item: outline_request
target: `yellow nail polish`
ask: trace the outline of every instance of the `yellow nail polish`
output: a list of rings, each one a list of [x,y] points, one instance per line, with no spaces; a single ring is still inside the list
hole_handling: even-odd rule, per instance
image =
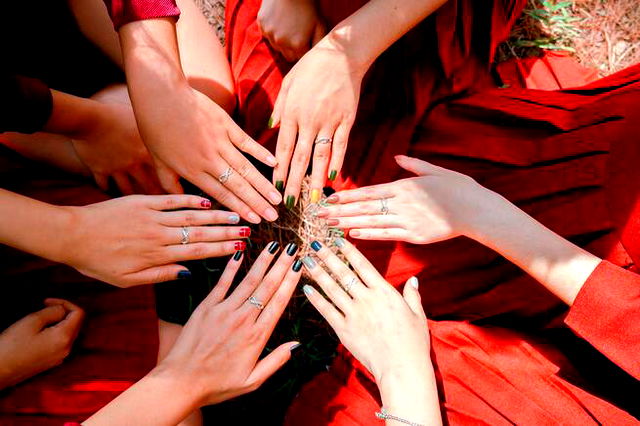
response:
[[[311,203],[317,203],[320,201],[321,195],[320,190],[316,189],[313,189],[311,192],[310,199]]]

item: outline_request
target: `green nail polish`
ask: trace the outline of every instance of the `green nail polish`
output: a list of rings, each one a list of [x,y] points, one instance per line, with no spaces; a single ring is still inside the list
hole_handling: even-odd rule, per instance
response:
[[[284,182],[281,180],[279,180],[275,182],[275,186],[278,191],[282,192],[282,191],[284,187]]]
[[[328,179],[331,181],[333,181],[335,180],[337,176],[337,172],[336,170],[332,170],[329,175]]]
[[[273,128],[273,117],[269,117],[268,123],[268,127],[271,128]]]
[[[294,196],[290,195],[286,197],[286,206],[288,209],[292,209],[294,206],[296,201]]]

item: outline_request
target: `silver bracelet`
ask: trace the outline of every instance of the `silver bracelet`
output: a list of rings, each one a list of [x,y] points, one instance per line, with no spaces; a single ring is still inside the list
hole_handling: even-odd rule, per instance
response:
[[[412,426],[425,426],[421,424],[413,422],[390,414],[383,408],[381,408],[380,412],[376,412],[375,415],[378,419],[385,420],[392,420]]]

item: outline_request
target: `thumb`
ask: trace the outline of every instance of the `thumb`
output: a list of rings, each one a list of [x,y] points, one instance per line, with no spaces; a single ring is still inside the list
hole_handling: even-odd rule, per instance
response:
[[[138,272],[130,274],[128,276],[127,282],[128,286],[133,286],[151,284],[182,279],[187,279],[191,277],[191,272],[186,267],[176,264],[171,264],[148,268]]]
[[[313,32],[312,41],[311,45],[314,46],[327,34],[327,31],[326,26],[322,20],[319,20],[316,25]]]
[[[66,316],[66,312],[65,308],[61,305],[55,305],[51,306],[48,306],[41,310],[33,313],[26,317],[33,323],[35,328],[40,331],[46,327],[59,322],[63,320]]]
[[[417,277],[410,277],[407,281],[404,287],[403,292],[403,296],[406,302],[414,313],[426,319],[426,316],[421,301],[421,297],[418,290],[419,284]]]
[[[444,169],[440,167],[419,159],[402,155],[398,155],[394,157],[398,165],[402,168],[419,176],[440,174]]]
[[[281,345],[264,358],[257,363],[247,380],[248,385],[254,390],[258,387],[268,378],[284,365],[291,357],[292,351],[299,348],[300,344],[294,341],[295,342],[289,342]]]

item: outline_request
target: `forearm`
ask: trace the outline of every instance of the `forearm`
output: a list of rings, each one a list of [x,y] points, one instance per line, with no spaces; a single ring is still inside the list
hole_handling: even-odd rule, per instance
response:
[[[198,407],[198,400],[197,393],[192,389],[188,380],[182,380],[160,367],[156,368],[122,394],[83,423],[83,425],[134,425],[173,426],[177,424]]]
[[[572,305],[575,298],[587,279],[600,262],[600,259],[556,234],[499,195],[490,192],[487,203],[491,208],[477,214],[477,222],[468,236],[495,250],[521,268],[567,304]]]
[[[350,16],[335,26],[323,41],[330,43],[346,52],[350,58],[363,67],[368,68],[374,60],[392,44],[416,25],[438,9],[447,0],[371,0]]]
[[[83,133],[100,115],[100,103],[90,99],[78,97],[54,90],[52,90],[53,104],[52,114],[42,130],[46,132],[64,135],[72,138]]]

